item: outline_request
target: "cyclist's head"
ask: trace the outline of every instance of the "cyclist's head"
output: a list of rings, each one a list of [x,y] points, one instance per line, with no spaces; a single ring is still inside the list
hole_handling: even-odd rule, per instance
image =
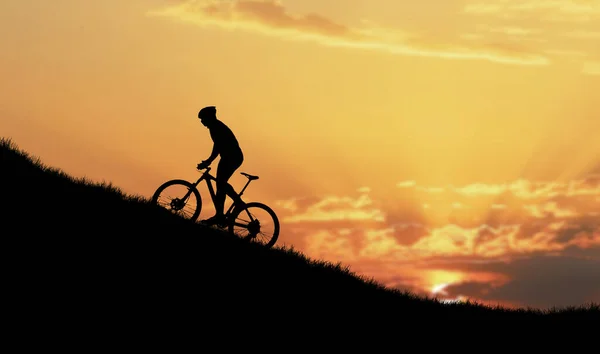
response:
[[[216,107],[214,106],[208,106],[201,109],[198,114],[198,117],[202,122],[204,124],[211,121],[216,119]]]

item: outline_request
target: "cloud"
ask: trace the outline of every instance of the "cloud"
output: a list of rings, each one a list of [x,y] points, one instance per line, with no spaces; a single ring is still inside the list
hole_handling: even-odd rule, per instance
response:
[[[417,56],[464,60],[484,60],[497,63],[525,65],[545,65],[550,62],[545,56],[505,43],[462,43],[458,40],[445,43],[434,41],[430,38],[424,38],[395,29],[378,27],[368,23],[361,27],[353,27],[341,24],[318,14],[297,15],[288,13],[281,3],[273,0],[239,0],[223,1],[187,0],[163,9],[149,12],[150,16],[164,16],[203,26],[215,26],[226,29],[240,29],[291,40],[309,40],[323,45],[368,50],[376,50],[398,55]]]
[[[416,182],[412,180],[408,180],[410,181],[404,181],[397,183],[397,187],[402,188],[407,188],[412,187],[416,185]]]
[[[471,4],[467,4],[464,9],[464,12],[472,14],[495,14],[500,13],[504,6],[503,4],[497,3],[475,3]]]
[[[571,259],[587,259],[589,264],[600,259],[600,215],[597,198],[600,198],[600,175],[591,173],[588,177],[566,181],[533,181],[524,179],[503,183],[474,183],[462,186],[426,186],[412,180],[396,183],[398,193],[376,198],[370,189],[362,188],[356,191],[357,195],[298,198],[278,202],[285,228],[293,230],[285,237],[295,244],[303,244],[302,249],[311,256],[332,261],[340,261],[352,266],[356,270],[389,286],[407,289],[423,295],[432,295],[432,288],[438,289],[435,295],[452,300],[460,298],[508,305],[545,306],[556,300],[554,305],[569,304],[583,298],[594,298],[593,288],[577,285],[578,294],[540,297],[536,298],[520,292],[519,287],[529,288],[523,282],[558,288],[554,291],[562,294],[562,287],[569,284],[569,278],[561,277],[554,284],[549,283],[545,274],[528,273],[526,281],[516,268],[538,264],[538,258],[553,257],[548,267],[561,261],[568,265]],[[428,209],[421,209],[422,204],[430,204]]]
[[[589,39],[600,39],[600,31],[575,30],[577,31],[570,31],[563,34],[563,36],[568,37],[574,38]]]
[[[554,218],[568,218],[577,216],[579,214],[577,212],[570,209],[562,208],[559,207],[555,201],[540,204],[526,205],[523,207],[530,212],[533,217],[538,218],[545,218],[549,217]]]
[[[511,36],[526,37],[543,33],[543,30],[536,28],[527,28],[516,26],[504,26],[496,27],[485,25],[478,25],[475,29],[479,32],[499,33],[504,35]]]
[[[499,36],[507,41],[518,42],[526,42],[537,47],[538,51],[547,55],[554,61],[566,59],[581,65],[581,73],[588,75],[598,75],[600,71],[597,63],[589,58],[598,57],[600,53],[600,47],[596,43],[600,35],[600,2],[587,0],[505,0],[501,1],[483,0],[478,2],[465,5],[462,14],[468,17],[477,18],[485,17],[485,22],[498,25],[478,25],[467,34],[462,35],[464,39],[474,42],[485,40]],[[529,27],[532,23],[536,23],[536,28]]]
[[[484,1],[477,3],[467,4],[464,8],[465,13],[476,15],[488,15],[493,14],[512,19],[527,16],[533,14],[546,21],[569,22],[590,22],[600,17],[600,3],[588,0],[505,0],[501,1]]]
[[[449,285],[444,289],[448,298],[455,298],[461,296],[485,300],[489,302],[498,301],[507,301],[519,306],[526,306],[534,303],[543,308],[570,306],[577,306],[594,301],[600,303],[600,253],[596,251],[595,258],[589,258],[548,255],[537,255],[516,259],[510,262],[468,263],[463,267],[473,270],[505,274],[511,280],[500,285],[491,284],[487,282],[473,281],[459,282]]]
[[[503,183],[475,183],[462,186],[456,186],[450,185],[443,187],[418,186],[416,181],[399,182],[396,187],[403,188],[415,187],[415,189],[426,193],[454,193],[460,195],[472,197],[483,196],[493,196],[510,195],[522,199],[544,199],[562,196],[600,196],[600,174],[595,175],[590,175],[580,179],[572,180],[567,182],[545,181],[535,181],[524,179],[519,179],[514,181]]]
[[[362,250],[354,250],[353,254],[373,254],[367,250],[378,249],[383,251],[388,259],[410,261],[438,257],[456,257],[469,256],[491,259],[543,252],[555,252],[564,250],[570,247],[589,248],[600,247],[600,219],[591,217],[585,222],[572,216],[569,222],[562,220],[552,220],[541,222],[535,218],[522,223],[507,224],[496,227],[484,224],[474,227],[464,227],[454,224],[449,224],[439,227],[431,227],[417,223],[390,225],[364,225],[344,226],[325,224],[318,226],[314,224],[305,225],[306,236],[317,230],[321,235],[320,245],[324,245],[327,241],[324,235],[335,238],[335,243],[345,240],[352,244],[351,240],[361,239]],[[377,257],[384,256],[378,253]]]
[[[285,217],[282,220],[287,223],[312,222],[359,221],[368,222],[366,221],[380,222],[384,221],[385,217],[382,211],[375,206],[372,206],[373,202],[367,193],[363,190],[364,193],[355,198],[351,197],[327,196],[319,200],[312,199],[293,199],[276,201],[276,205],[281,207],[286,210],[293,212]]]
[[[353,38],[360,39],[364,36],[345,26],[335,23],[328,19],[317,14],[308,14],[304,16],[292,16],[287,13],[285,9],[279,2],[273,1],[239,0],[241,1],[190,1],[187,3],[195,7],[188,7],[188,9],[196,8],[193,13],[202,15],[199,18],[207,19],[204,16],[209,15],[211,19],[224,22],[232,22],[239,21],[239,23],[250,25],[261,25],[263,30],[274,29],[288,30],[297,32],[330,37]],[[203,3],[207,5],[199,8]]]

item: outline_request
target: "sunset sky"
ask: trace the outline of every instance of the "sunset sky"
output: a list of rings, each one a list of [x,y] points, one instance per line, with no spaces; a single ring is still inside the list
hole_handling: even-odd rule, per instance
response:
[[[600,0],[235,0],[229,1],[181,0],[1,0],[0,11],[0,137],[10,137],[22,149],[75,176],[111,182],[127,193],[149,197],[160,184],[172,178],[197,179],[196,164],[209,157],[212,145],[208,130],[196,119],[199,108],[215,104],[218,117],[233,129],[246,156],[240,171],[261,176],[247,189],[245,201],[258,200],[272,206],[283,223],[278,245],[292,246],[310,257],[349,265],[351,270],[390,286],[449,299],[471,299],[493,304],[542,307],[577,305],[600,299]],[[205,205],[200,218],[212,216],[207,192],[202,189]],[[247,180],[237,172],[230,182],[239,190]]]

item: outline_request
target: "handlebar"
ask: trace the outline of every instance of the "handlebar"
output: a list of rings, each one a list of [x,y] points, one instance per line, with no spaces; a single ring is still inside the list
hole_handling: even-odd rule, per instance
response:
[[[211,171],[211,167],[205,167],[201,169],[199,168],[196,170],[202,173],[201,180],[202,178],[206,178],[209,180],[216,180],[216,178],[209,173]]]

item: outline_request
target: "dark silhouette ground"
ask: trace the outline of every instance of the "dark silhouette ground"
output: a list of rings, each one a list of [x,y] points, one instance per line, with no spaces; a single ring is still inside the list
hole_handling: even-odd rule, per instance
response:
[[[5,265],[4,302],[13,314],[10,321],[15,329],[27,326],[64,329],[66,333],[126,333],[143,329],[150,331],[171,331],[203,333],[201,327],[222,328],[232,338],[247,331],[264,331],[263,337],[266,342],[273,331],[342,331],[348,333],[381,327],[418,329],[424,323],[448,326],[461,320],[461,326],[476,328],[484,320],[531,320],[542,321],[562,319],[600,319],[600,311],[597,305],[542,311],[490,308],[474,304],[445,304],[382,287],[374,282],[354,274],[343,266],[310,259],[292,249],[265,248],[179,218],[149,203],[145,198],[126,195],[114,186],[71,177],[58,169],[45,166],[41,161],[21,150],[9,139],[3,139],[0,145],[0,173],[3,205],[0,231],[4,242]],[[279,238],[286,238],[284,229]]]

